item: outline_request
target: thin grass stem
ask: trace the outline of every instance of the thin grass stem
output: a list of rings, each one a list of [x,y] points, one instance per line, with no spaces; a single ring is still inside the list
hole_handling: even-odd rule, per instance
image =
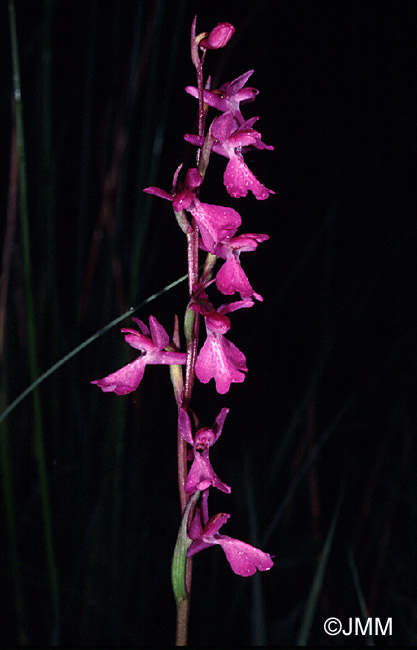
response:
[[[18,160],[19,205],[20,210],[22,257],[25,297],[29,372],[33,381],[39,376],[38,367],[37,349],[31,267],[30,246],[29,211],[28,200],[23,122],[23,111],[21,95],[20,73],[14,0],[10,0],[9,5],[9,21],[12,50],[13,86],[15,105]],[[34,426],[33,433],[33,449],[39,477],[41,506],[48,579],[53,617],[53,629],[50,640],[55,643],[59,640],[59,606],[58,575],[54,550],[50,504],[44,445],[41,404],[39,392],[36,387],[33,391]]]
[[[6,517],[6,527],[9,546],[10,562],[10,571],[12,580],[18,631],[18,637],[20,645],[26,645],[28,640],[26,629],[26,622],[23,587],[21,578],[16,527],[16,517],[13,478],[13,469],[9,441],[9,433],[7,422],[2,422],[0,426],[0,469],[2,488]],[[7,218],[6,232],[3,246],[2,267],[0,286],[0,366],[1,370],[0,387],[0,404],[3,409],[7,402],[7,356],[4,349],[9,279],[16,225],[17,207],[17,146],[16,127],[14,123],[12,131]]]
[[[18,631],[18,641],[20,645],[25,645],[29,642],[26,627],[26,612],[20,567],[17,538],[15,501],[14,496],[13,485],[12,464],[9,443],[9,434],[7,422],[3,422],[0,426],[0,463],[1,485],[6,517],[6,528],[9,546],[10,570],[16,614]],[[4,391],[1,389],[0,398],[0,404],[5,401]]]
[[[338,499],[327,536],[321,553],[319,559],[317,567],[306,604],[304,615],[296,645],[299,646],[305,646],[308,641],[316,607],[320,594],[328,559],[331,549],[335,531],[344,494],[344,490],[342,489]]]

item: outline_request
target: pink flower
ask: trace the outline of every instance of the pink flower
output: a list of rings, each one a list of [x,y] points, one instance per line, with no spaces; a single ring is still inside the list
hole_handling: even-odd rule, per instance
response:
[[[230,319],[224,314],[242,308],[250,307],[254,304],[252,300],[243,300],[221,306],[218,310],[214,309],[204,292],[200,291],[197,295],[196,302],[190,307],[204,316],[207,333],[207,338],[198,355],[195,367],[197,377],[203,383],[207,383],[214,377],[217,392],[222,395],[228,392],[231,383],[240,383],[244,381],[247,368],[245,355],[231,342],[223,335],[231,328]]]
[[[234,198],[246,197],[249,189],[258,200],[266,200],[270,194],[276,194],[273,190],[266,188],[256,177],[246,165],[241,152],[242,148],[251,147],[272,150],[274,148],[262,142],[260,133],[251,128],[254,123],[258,118],[252,118],[239,126],[232,113],[228,111],[219,116],[213,123],[212,134],[215,139],[212,151],[229,158],[224,175],[224,184],[230,196]],[[186,134],[184,137],[186,141],[198,146],[202,146],[204,141],[202,136]]]
[[[231,489],[228,485],[222,482],[212,468],[209,458],[209,449],[217,440],[220,437],[225,419],[229,411],[229,408],[222,408],[215,421],[213,428],[202,428],[197,431],[193,440],[191,422],[186,409],[180,407],[178,419],[178,429],[183,439],[189,444],[193,446],[193,462],[189,472],[187,478],[184,488],[187,494],[192,494],[197,490],[205,490],[211,485],[226,493],[230,493]]]
[[[205,342],[199,353],[195,368],[196,374],[199,380],[206,385],[213,377],[216,384],[216,389],[219,394],[224,394],[229,391],[231,383],[241,383],[244,381],[247,368],[245,355],[230,341],[222,335],[207,329],[207,337]]]
[[[225,46],[233,35],[235,31],[234,26],[226,22],[219,23],[216,27],[211,30],[207,37],[202,39],[199,43],[200,46],[206,49],[219,49]]]
[[[143,377],[146,365],[155,364],[182,365],[186,363],[186,353],[163,350],[169,345],[170,339],[164,328],[154,317],[150,315],[149,320],[150,330],[140,319],[133,317],[132,319],[139,327],[140,331],[128,328],[120,329],[125,335],[125,340],[130,346],[141,351],[141,355],[137,359],[102,379],[92,381],[91,384],[97,384],[105,392],[114,392],[119,395],[124,395],[133,391],[137,388]]]
[[[193,203],[188,209],[194,217],[199,228],[202,240],[208,251],[215,254],[218,243],[221,241],[230,239],[236,232],[241,223],[241,216],[232,208],[208,204],[200,202],[198,198],[194,198]]]
[[[219,534],[219,530],[226,522],[230,518],[230,514],[224,513],[220,513],[212,517],[203,528],[201,521],[201,513],[199,508],[197,508],[189,532],[189,537],[193,540],[187,552],[187,556],[189,557],[213,545],[219,545],[221,546],[232,569],[236,574],[245,577],[253,575],[257,569],[260,571],[266,571],[272,568],[273,564],[272,557],[267,553],[246,543],[228,536]]]
[[[258,244],[269,239],[269,236],[265,234],[247,233],[233,238],[228,241],[219,243],[216,250],[216,255],[226,260],[216,275],[216,284],[219,291],[225,295],[231,295],[237,291],[244,300],[253,297],[258,300],[263,301],[262,296],[254,291],[247,277],[240,264],[240,253],[253,251],[257,248]]]
[[[240,104],[254,100],[259,91],[254,88],[243,88],[255,70],[250,70],[231,82],[226,83],[216,90],[212,91],[204,90],[204,102],[222,112],[230,111],[240,125],[245,122],[240,110]],[[196,87],[188,86],[185,89],[187,93],[198,99],[198,90]]]
[[[184,188],[178,192],[174,191],[172,195],[156,187],[149,187],[142,190],[147,193],[156,195],[167,200],[172,200],[174,211],[179,212],[186,209],[194,218],[200,231],[202,240],[206,250],[214,254],[219,241],[228,240],[234,235],[241,224],[241,218],[238,212],[232,208],[214,205],[201,202],[197,197],[193,191],[201,184],[202,179],[197,169],[193,168],[187,171]],[[179,168],[174,177],[174,186],[176,184]]]

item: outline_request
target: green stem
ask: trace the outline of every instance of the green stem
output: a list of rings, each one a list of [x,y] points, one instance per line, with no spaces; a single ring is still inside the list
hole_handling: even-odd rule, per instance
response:
[[[178,535],[173,557],[171,571],[172,584],[177,607],[176,646],[187,646],[191,578],[191,572],[186,568],[191,566],[192,559],[187,557],[187,550],[191,542],[187,536],[188,521],[192,518],[195,506],[200,496],[200,492],[197,490],[189,500],[184,511]]]
[[[19,203],[21,222],[22,259],[24,280],[29,369],[32,382],[39,376],[38,367],[31,269],[30,248],[29,215],[27,195],[27,186],[22,104],[21,97],[20,74],[16,28],[15,7],[14,0],[9,1],[9,20],[11,37],[14,99],[15,103],[18,156],[19,188]],[[34,389],[33,394],[34,418],[33,449],[39,475],[41,506],[45,541],[49,587],[51,595],[54,623],[52,642],[57,643],[59,636],[59,603],[57,570],[53,545],[48,481],[46,467],[43,434],[41,406],[39,391]]]

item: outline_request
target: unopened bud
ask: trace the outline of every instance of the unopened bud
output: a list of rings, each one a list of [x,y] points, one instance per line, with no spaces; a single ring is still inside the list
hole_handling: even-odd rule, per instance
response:
[[[214,28],[211,31],[206,38],[203,38],[199,44],[202,47],[206,49],[218,49],[224,47],[228,42],[234,33],[235,29],[234,26],[229,23],[223,22],[225,23],[220,23]]]

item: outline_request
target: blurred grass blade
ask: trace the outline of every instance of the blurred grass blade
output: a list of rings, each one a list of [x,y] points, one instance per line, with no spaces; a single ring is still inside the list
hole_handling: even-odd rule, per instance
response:
[[[263,646],[267,645],[266,622],[263,585],[260,572],[256,572],[252,579],[252,596],[251,625],[252,645],[257,646]],[[252,463],[250,456],[245,456],[245,471],[244,469],[246,493],[248,506],[250,537],[250,541],[254,546],[259,546],[258,521],[258,509],[255,496],[253,476]]]
[[[9,446],[9,434],[7,423],[3,422],[0,426],[0,462],[1,484],[6,516],[6,528],[8,540],[9,566],[11,580],[13,588],[17,622],[18,632],[18,637],[20,645],[26,645],[28,641],[26,629],[26,620],[23,589],[19,563],[17,535],[16,528],[16,520],[15,503],[13,491],[13,481],[11,456]],[[4,400],[4,393],[1,389],[0,398],[0,405]]]
[[[287,492],[280,505],[276,510],[261,540],[262,546],[267,544],[283,514],[291,497],[311,466],[323,446],[328,439],[358,399],[358,392],[355,392],[350,395],[333,420],[326,429],[310,452],[299,471],[294,477],[289,486]]]
[[[1,483],[6,519],[6,527],[8,543],[8,556],[15,603],[19,643],[23,645],[27,645],[26,621],[23,590],[20,569],[16,524],[15,497],[14,493],[12,456],[9,444],[9,434],[7,423],[3,422],[0,426],[0,465]],[[17,139],[15,123],[13,125],[11,143],[10,166],[6,232],[4,240],[2,260],[2,268],[0,286],[0,408],[4,409],[7,402],[7,379],[8,373],[7,360],[4,348],[10,268],[12,261],[15,234],[17,211]]]
[[[305,646],[308,641],[313,620],[323,581],[325,571],[331,548],[337,522],[344,493],[344,490],[342,490],[338,500],[328,533],[325,542],[323,549],[320,555],[317,567],[305,608],[304,615],[297,641],[297,646]]]
[[[359,576],[356,564],[354,558],[352,548],[349,548],[347,552],[348,556],[349,566],[351,571],[356,593],[358,597],[359,604],[363,621],[366,621],[369,617],[369,613],[360,583]],[[375,645],[374,639],[371,635],[367,634],[368,641],[367,644],[370,645]]]
[[[33,381],[39,375],[38,367],[35,322],[31,267],[29,217],[25,151],[23,125],[23,114],[21,93],[20,76],[14,0],[9,2],[9,20],[12,50],[13,86],[15,106],[18,153],[18,172],[19,202],[21,225],[22,258],[25,294],[25,303],[29,369],[30,375]],[[33,390],[33,420],[34,424],[33,433],[33,450],[39,476],[41,506],[49,587],[54,621],[51,639],[55,644],[59,638],[59,602],[57,570],[53,542],[48,480],[46,468],[40,396],[36,386]]]

